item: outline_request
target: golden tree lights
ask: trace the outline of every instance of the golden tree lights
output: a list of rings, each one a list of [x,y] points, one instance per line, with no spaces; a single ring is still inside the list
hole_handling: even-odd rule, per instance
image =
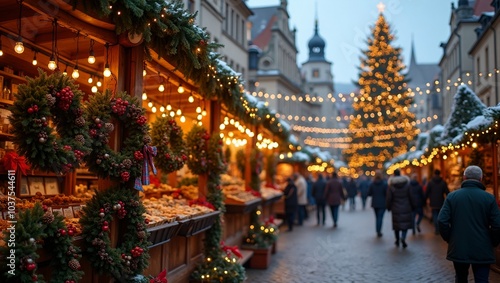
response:
[[[405,67],[400,57],[402,49],[393,47],[391,43],[394,38],[389,25],[381,13],[372,30],[372,35],[367,40],[368,48],[363,51],[363,57],[361,58],[359,80],[360,95],[354,99],[353,104],[354,113],[349,125],[349,137],[352,141],[343,152],[352,171],[371,171],[383,168],[384,163],[396,156],[408,151],[408,145],[418,133],[414,114],[410,110],[413,104],[413,93],[407,89],[406,79],[402,73]]]

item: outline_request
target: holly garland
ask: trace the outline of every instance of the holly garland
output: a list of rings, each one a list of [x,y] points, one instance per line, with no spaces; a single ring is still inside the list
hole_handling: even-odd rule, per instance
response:
[[[26,157],[32,169],[54,172],[58,174],[64,174],[78,167],[84,156],[90,152],[90,143],[85,114],[81,105],[82,93],[69,77],[57,72],[49,76],[39,68],[39,76],[35,78],[27,78],[27,83],[19,85],[18,93],[15,97],[14,105],[10,109],[13,113],[8,117],[13,129],[13,141],[16,145],[20,154]]]
[[[87,105],[87,115],[90,119],[89,132],[92,143],[92,151],[86,158],[88,167],[90,171],[96,173],[99,177],[104,178],[110,177],[118,180],[123,183],[129,183],[141,177],[144,159],[148,153],[144,152],[144,147],[149,145],[151,138],[147,135],[149,128],[146,122],[145,111],[140,104],[137,98],[131,96],[124,92],[118,92],[114,97],[110,91],[106,90],[103,94],[97,93],[91,97]],[[121,133],[124,138],[119,152],[112,150],[108,144],[110,135],[114,128],[114,121],[122,124],[123,133]]]
[[[243,267],[237,260],[236,255],[228,251],[227,247],[221,244],[222,232],[222,222],[221,218],[217,218],[211,228],[206,231],[204,243],[205,248],[204,253],[205,257],[203,262],[200,263],[190,277],[196,282],[215,282],[236,283],[245,281],[245,271]],[[201,139],[207,141],[206,147],[207,151],[206,161],[208,176],[207,184],[208,188],[207,201],[211,203],[217,210],[224,212],[225,208],[223,200],[223,194],[221,188],[221,182],[220,175],[227,170],[227,165],[224,159],[224,155],[222,147],[223,142],[218,133],[212,133],[212,135],[204,134],[204,130],[196,129],[195,132],[202,133]]]
[[[186,149],[186,144],[183,138],[183,131],[177,124],[174,119],[167,117],[159,117],[152,125],[151,136],[152,140],[152,144],[156,146],[158,153],[155,159],[155,163],[158,168],[162,169],[162,172],[167,173],[167,174],[178,170],[182,168],[187,160]]]
[[[2,282],[42,283],[45,282],[43,276],[37,273],[38,266],[36,261],[40,257],[37,253],[41,248],[51,252],[50,266],[52,266],[51,282],[57,282],[72,283],[79,282],[83,274],[79,260],[81,256],[79,248],[73,245],[72,240],[75,230],[70,226],[66,226],[63,220],[65,218],[59,213],[54,214],[44,206],[37,202],[32,209],[20,211],[15,226],[15,242],[11,241],[11,230],[4,231],[4,239],[8,246],[0,247],[0,253],[6,257],[1,257],[2,261],[8,261],[1,263],[2,273],[1,277],[7,280]],[[8,255],[14,255],[13,259],[9,259]],[[6,266],[9,270],[3,270]]]
[[[119,282],[124,282],[131,281],[133,277],[142,274],[142,272],[148,265],[149,256],[148,252],[148,248],[150,244],[144,216],[145,209],[137,193],[133,190],[117,187],[108,189],[104,191],[97,191],[93,198],[87,203],[83,210],[83,215],[80,220],[82,227],[82,235],[86,243],[85,245],[84,254],[89,260],[94,268],[101,274],[107,274],[112,276]],[[116,226],[120,230],[115,232],[120,234],[119,242],[113,249],[110,237],[113,221],[119,222]]]

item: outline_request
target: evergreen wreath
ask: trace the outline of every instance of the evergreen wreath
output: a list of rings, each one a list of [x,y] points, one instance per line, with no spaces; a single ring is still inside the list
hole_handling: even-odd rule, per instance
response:
[[[174,119],[166,117],[159,117],[152,125],[152,129],[151,133],[152,143],[157,147],[158,153],[156,157],[156,165],[165,173],[170,173],[178,170],[182,168],[187,160],[186,149],[186,144],[183,138],[183,131],[177,124]]]
[[[83,215],[80,220],[82,227],[82,235],[86,242],[84,251],[84,255],[88,258],[94,268],[101,274],[108,274],[112,276],[119,282],[127,282],[132,280],[132,278],[140,274],[148,265],[149,256],[148,252],[148,248],[150,244],[144,216],[145,209],[137,193],[133,190],[118,187],[108,189],[104,191],[97,191],[93,198],[89,201],[83,209]],[[120,240],[115,248],[111,247],[110,232],[112,221],[118,221]]]
[[[204,174],[208,172],[208,141],[210,138],[210,136],[206,129],[198,125],[194,125],[192,129],[188,133],[186,137],[186,141],[188,154],[187,165],[193,174],[199,175]]]
[[[32,168],[62,174],[69,172],[78,167],[83,158],[90,152],[88,130],[85,115],[81,105],[83,94],[68,76],[64,76],[60,71],[49,76],[39,68],[39,76],[35,78],[27,78],[27,83],[19,85],[18,93],[15,97],[14,105],[10,109],[13,113],[8,117],[13,129],[13,141],[17,146],[19,153],[26,157]]]
[[[15,225],[15,242],[13,242],[9,230],[4,231],[4,238],[5,242],[10,244],[0,248],[1,254],[6,256],[1,258],[7,262],[1,263],[2,273],[2,277],[8,280],[5,282],[14,282],[31,283],[36,282],[41,283],[46,282],[41,274],[37,274],[37,265],[36,261],[39,257],[37,251],[42,248],[51,251],[52,257],[49,262],[52,267],[51,279],[50,282],[63,282],[72,283],[79,282],[83,274],[79,260],[81,256],[79,248],[73,245],[72,237],[76,231],[70,226],[66,226],[63,220],[65,218],[59,213],[54,214],[44,206],[37,202],[33,208],[22,211],[19,211],[17,222]],[[8,270],[3,270],[12,263],[16,268],[13,276]],[[7,255],[15,254],[14,263],[7,256]]]
[[[87,105],[87,116],[90,119],[89,132],[92,143],[92,151],[86,158],[88,167],[90,171],[96,173],[99,177],[104,178],[110,177],[118,180],[123,183],[129,183],[141,177],[144,159],[144,147],[149,145],[151,138],[147,135],[149,128],[146,122],[145,111],[139,103],[138,99],[129,95],[125,92],[117,92],[114,97],[110,90],[106,90],[103,94],[97,93],[91,97]],[[123,131],[121,134],[124,138],[120,152],[113,151],[108,144],[110,134],[114,129],[114,121],[121,123]]]

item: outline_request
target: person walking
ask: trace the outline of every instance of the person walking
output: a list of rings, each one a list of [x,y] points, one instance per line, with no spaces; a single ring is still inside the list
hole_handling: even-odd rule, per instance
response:
[[[292,231],[293,229],[295,219],[295,215],[297,214],[298,201],[297,192],[297,188],[292,178],[290,177],[285,181],[287,182],[283,193],[284,197],[285,211],[286,220],[288,227],[288,231]]]
[[[301,226],[303,225],[303,222],[306,217],[307,213],[307,210],[306,212],[308,202],[307,197],[307,183],[305,178],[299,173],[295,173],[294,175],[294,179],[295,185],[297,189],[298,205],[298,225]]]
[[[363,175],[360,176],[357,186],[358,186],[358,188],[362,202],[362,209],[365,210],[367,201],[369,186],[370,186],[370,182],[367,176],[363,174]]]
[[[414,173],[411,178],[410,185],[410,190],[414,203],[415,207],[413,213],[413,218],[414,224],[412,228],[413,235],[417,234],[416,233],[416,229],[419,233],[421,232],[420,225],[424,215],[423,211],[423,207],[425,202],[425,198],[422,186],[420,184],[418,181],[418,176]]]
[[[427,185],[426,194],[426,200],[429,199],[429,205],[432,210],[432,220],[434,224],[435,228],[435,235],[439,235],[439,230],[437,218],[440,210],[443,204],[446,197],[449,193],[448,184],[440,177],[441,171],[436,169],[434,172],[434,176],[430,179]]]
[[[333,222],[333,227],[337,228],[339,207],[342,201],[346,199],[341,182],[340,181],[336,172],[334,172],[331,179],[326,183],[325,192],[325,198],[326,202],[329,206],[331,211]]]
[[[413,204],[410,192],[409,179],[407,176],[402,176],[398,168],[396,169],[393,176],[388,181],[388,189],[386,199],[386,204],[387,208],[392,214],[392,223],[396,241],[395,244],[398,248],[401,242],[403,248],[407,247],[406,239],[407,231],[413,227]]]
[[[355,209],[355,198],[358,193],[358,190],[357,185],[355,181],[352,177],[348,177],[346,188],[349,202],[349,209],[352,211],[356,210]]]
[[[382,237],[383,234],[380,232],[382,231],[383,219],[385,213],[386,207],[386,198],[388,186],[386,181],[384,180],[381,172],[377,171],[372,182],[370,183],[367,194],[371,197],[371,205],[374,210],[376,222],[376,229],[377,237]]]
[[[481,183],[483,175],[483,173],[480,167],[472,165],[467,167],[463,174],[463,181],[460,188],[448,195],[438,216],[439,231],[442,239],[448,243],[447,259],[453,262],[455,273],[455,282],[461,283],[468,282],[468,273],[471,264],[475,282],[489,282],[489,274],[490,264],[496,263],[494,248],[500,243],[500,211],[493,195],[485,191],[485,186]]]
[[[325,225],[325,217],[326,219],[325,210],[325,206],[326,204],[325,199],[325,195],[326,181],[322,174],[320,173],[317,178],[317,180],[313,183],[312,190],[312,194],[315,201],[316,207],[317,221],[317,225]]]

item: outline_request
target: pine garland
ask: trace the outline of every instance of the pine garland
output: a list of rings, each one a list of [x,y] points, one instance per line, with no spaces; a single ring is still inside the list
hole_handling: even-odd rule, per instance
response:
[[[149,235],[147,231],[144,217],[145,209],[137,193],[133,190],[118,187],[108,189],[104,191],[97,191],[93,198],[86,205],[83,210],[83,215],[80,221],[82,228],[82,235],[86,242],[85,247],[84,254],[89,260],[94,268],[101,274],[107,274],[112,276],[119,282],[125,282],[130,281],[134,277],[141,274],[143,270],[147,267],[149,258],[148,249],[150,243],[148,240]],[[115,248],[111,247],[110,232],[112,221],[118,221],[120,229],[120,240],[118,244]]]
[[[104,178],[110,177],[118,180],[123,183],[133,183],[136,179],[141,177],[144,156],[142,152],[145,145],[149,145],[150,139],[148,135],[149,128],[146,122],[145,111],[140,104],[137,98],[131,96],[124,92],[119,92],[113,97],[111,91],[106,90],[104,94],[97,93],[91,97],[87,105],[87,115],[90,120],[89,131],[92,143],[92,152],[87,156],[86,160],[90,171],[96,173],[99,177]],[[110,133],[114,130],[113,121],[120,122],[125,132],[121,134],[124,137],[122,146],[119,152],[113,151],[108,145]]]
[[[90,151],[90,142],[85,114],[81,105],[82,93],[69,77],[57,72],[49,76],[39,68],[39,76],[35,78],[27,78],[27,83],[19,85],[18,93],[15,97],[14,105],[9,109],[13,112],[8,118],[13,128],[13,141],[16,145],[20,154],[26,157],[32,168],[61,174],[69,172],[79,167],[81,161]]]
[[[1,263],[2,273],[2,278],[7,279],[3,282],[14,282],[31,283],[35,282],[42,283],[45,281],[42,275],[37,273],[38,267],[36,261],[40,256],[36,252],[42,248],[51,252],[52,257],[50,261],[52,268],[51,278],[50,282],[67,282],[74,283],[79,281],[84,273],[80,269],[79,260],[81,256],[79,248],[73,245],[72,238],[74,231],[71,227],[67,227],[63,221],[64,217],[60,214],[54,214],[44,206],[37,202],[33,208],[19,212],[17,223],[15,225],[15,246],[8,246],[0,247],[0,254],[7,256],[11,254],[11,249],[15,250],[15,276],[13,276],[3,269],[8,266],[6,261]],[[4,231],[4,241],[9,244],[10,236],[9,231]],[[7,260],[4,256],[1,261]]]
[[[194,281],[201,282],[219,282],[236,283],[245,281],[245,271],[241,264],[237,262],[236,256],[225,251],[221,245],[222,231],[222,222],[219,217],[210,229],[206,231],[205,238],[204,251],[205,259],[196,269],[191,276]],[[221,189],[221,185],[220,175],[227,170],[227,165],[224,159],[224,155],[222,147],[223,142],[218,133],[213,133],[208,139],[208,153],[207,157],[208,171],[208,179],[207,184],[208,188],[207,201],[211,203],[217,210],[224,212],[225,208],[223,200],[223,194]],[[201,129],[197,131],[203,132]]]
[[[183,138],[183,131],[177,124],[174,119],[166,117],[159,117],[152,125],[151,137],[152,139],[152,144],[157,147],[158,153],[155,164],[159,168],[166,174],[176,171],[182,168],[187,160],[186,149],[186,144]]]

